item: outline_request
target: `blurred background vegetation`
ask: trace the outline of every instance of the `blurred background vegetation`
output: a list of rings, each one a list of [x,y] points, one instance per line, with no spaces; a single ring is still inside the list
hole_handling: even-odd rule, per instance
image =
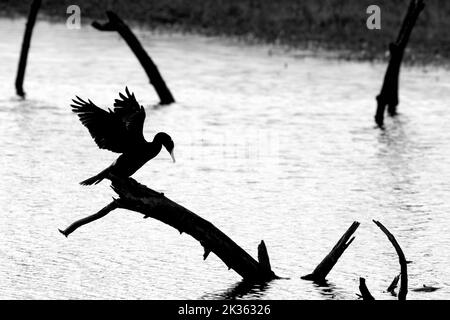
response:
[[[40,12],[51,17],[66,19],[66,7],[73,4],[80,6],[82,15],[82,23],[89,23],[91,19],[105,19],[104,11],[108,9],[115,11],[124,19],[130,23],[143,24],[151,28],[164,28],[181,31],[194,32],[210,35],[219,35],[236,36],[247,41],[279,44],[297,48],[315,48],[336,49],[347,53],[350,58],[373,59],[386,57],[387,43],[395,40],[410,0],[279,0],[275,1],[261,0],[136,0],[132,1],[122,0],[44,0]],[[431,62],[447,61],[450,56],[450,0],[429,0],[415,27],[408,47],[409,53],[404,57],[408,60],[420,60],[424,62]],[[31,1],[0,0],[0,11],[2,16],[26,15]],[[381,7],[381,30],[370,30],[366,29],[367,6],[375,4]]]

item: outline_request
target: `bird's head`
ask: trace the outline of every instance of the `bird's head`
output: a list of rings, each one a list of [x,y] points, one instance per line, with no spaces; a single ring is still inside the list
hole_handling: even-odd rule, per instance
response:
[[[174,151],[174,143],[172,139],[168,134],[163,132],[158,132],[160,133],[157,133],[154,139],[155,142],[160,143],[164,146],[169,153],[172,158],[173,162],[175,162]]]

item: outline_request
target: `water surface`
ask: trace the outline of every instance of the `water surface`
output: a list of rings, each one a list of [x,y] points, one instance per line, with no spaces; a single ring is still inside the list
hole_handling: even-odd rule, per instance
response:
[[[39,21],[35,27],[25,81],[26,101],[15,98],[13,86],[25,20],[0,19],[0,151],[0,206],[0,299],[203,299],[240,298],[273,299],[356,299],[359,276],[364,276],[374,296],[379,299],[395,299],[384,291],[399,271],[398,259],[392,245],[371,220],[380,220],[396,236],[409,261],[410,288],[431,284],[442,288],[432,293],[409,292],[409,299],[450,299],[450,196],[450,154],[449,71],[437,68],[402,68],[399,117],[387,120],[385,132],[374,128],[375,95],[379,92],[386,65],[338,61],[301,54],[275,53],[265,46],[248,46],[223,39],[135,30],[159,68],[178,102],[168,107],[155,108],[158,99],[136,59],[117,34],[100,32],[86,26],[79,30],[67,30],[65,25]],[[193,239],[155,220],[143,220],[141,214],[118,209],[101,220],[81,228],[66,239],[57,230],[104,207],[114,194],[106,181],[94,187],[82,187],[78,183],[103,169],[116,158],[116,154],[98,149],[69,107],[70,100],[75,94],[89,98],[101,107],[108,107],[127,85],[146,109],[145,136],[150,140],[157,131],[166,131],[175,139],[177,164],[171,163],[169,154],[163,153],[135,174],[136,179],[209,220],[255,257],[258,243],[264,239],[268,248],[273,268],[278,275],[289,278],[250,288],[243,286],[238,275],[230,270],[213,254],[204,262],[202,247]],[[312,271],[354,220],[361,222],[355,240],[329,275],[328,286],[321,287],[299,278]]]

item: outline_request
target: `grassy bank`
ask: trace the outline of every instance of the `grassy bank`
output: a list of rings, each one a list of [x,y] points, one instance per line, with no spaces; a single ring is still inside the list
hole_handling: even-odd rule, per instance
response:
[[[386,52],[387,44],[395,39],[410,0],[280,0],[276,1],[260,0],[137,0],[133,1],[121,0],[100,0],[96,1],[80,0],[43,0],[42,12],[53,17],[65,19],[67,6],[73,4],[80,5],[82,18],[103,19],[105,9],[115,10],[122,18],[153,27],[162,27],[173,28],[210,35],[223,35],[236,36],[248,40],[287,45],[298,48],[307,47],[343,50],[350,57],[366,59],[384,58]],[[414,29],[405,59],[431,63],[448,62],[450,58],[450,0],[429,0]],[[30,1],[0,0],[0,12],[4,15],[26,15]],[[381,30],[367,30],[366,25],[367,14],[366,9],[371,3],[381,7]]]

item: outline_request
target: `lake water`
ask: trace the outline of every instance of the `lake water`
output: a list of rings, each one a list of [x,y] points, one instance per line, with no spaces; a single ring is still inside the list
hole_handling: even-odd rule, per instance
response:
[[[265,299],[357,299],[359,276],[365,277],[372,294],[378,299],[396,299],[384,291],[399,271],[398,258],[392,245],[371,220],[380,220],[396,237],[409,261],[409,299],[450,299],[450,105],[450,70],[433,67],[404,67],[401,72],[399,118],[386,120],[386,131],[374,128],[375,96],[379,91],[386,67],[385,63],[349,62],[311,56],[304,52],[287,52],[266,46],[248,46],[226,39],[135,30],[138,36],[158,66],[177,100],[177,104],[155,108],[158,98],[134,55],[116,33],[99,32],[86,25],[79,30],[68,30],[63,23],[38,22],[34,31],[25,81],[26,100],[17,99],[13,87],[25,21],[2,18],[0,22],[0,177],[0,299],[220,299],[224,298]],[[100,220],[79,229],[66,239],[57,231],[78,219],[96,212],[109,203],[114,194],[106,180],[94,187],[80,187],[79,182],[97,173],[111,163],[118,155],[97,148],[87,131],[69,109],[70,100],[76,95],[90,99],[102,107],[109,107],[126,85],[146,108],[145,135],[149,141],[158,130],[168,132],[175,142],[176,164],[165,151],[139,170],[133,177],[210,221],[256,258],[257,244],[264,238],[273,269],[282,279],[251,288],[242,288],[239,275],[230,270],[213,254],[204,262],[202,247],[192,238],[166,225],[131,211],[117,210]],[[328,286],[319,286],[299,278],[311,272],[355,219],[361,223],[354,241],[328,276]],[[410,291],[425,284],[440,287],[436,292],[428,293]]]

